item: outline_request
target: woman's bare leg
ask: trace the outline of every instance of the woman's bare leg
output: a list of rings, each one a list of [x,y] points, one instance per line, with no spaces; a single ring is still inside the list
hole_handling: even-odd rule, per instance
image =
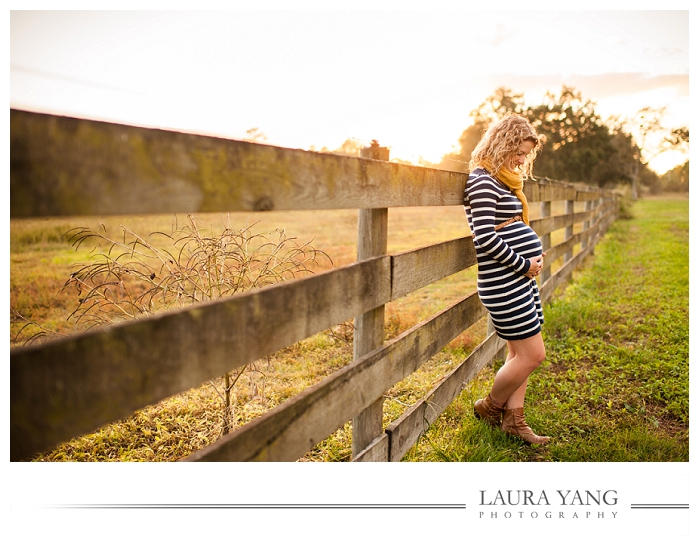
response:
[[[507,408],[522,408],[524,405],[524,401],[527,387],[528,379],[526,379],[520,386],[508,399],[505,406]]]
[[[490,395],[493,402],[499,406],[506,406],[510,408],[519,408],[523,406],[524,398],[526,391],[528,377],[545,360],[545,349],[541,332],[531,337],[523,340],[513,340],[507,341],[508,347],[508,356],[505,363],[497,372]]]

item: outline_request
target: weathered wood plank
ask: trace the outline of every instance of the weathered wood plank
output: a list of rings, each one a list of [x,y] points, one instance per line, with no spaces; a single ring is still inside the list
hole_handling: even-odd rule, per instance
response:
[[[384,303],[390,299],[390,257],[385,256],[316,275],[196,306],[143,319],[117,324],[108,328],[41,344],[12,349],[10,353],[11,413],[11,460],[26,458],[59,442],[125,416],[136,410],[188,389],[287,346]]]
[[[467,174],[354,157],[284,148],[242,141],[28,112],[10,109],[10,218],[43,216],[181,213],[236,211],[345,209],[462,204]]]
[[[598,199],[607,193],[602,190],[598,189],[599,190],[590,189],[586,190],[578,190],[576,195],[575,200],[579,202],[588,201],[593,201]]]
[[[595,246],[602,239],[611,225],[612,225],[618,216],[618,211],[614,208],[610,208],[601,215],[597,222],[598,222],[600,228],[594,232],[592,245]],[[594,255],[594,249],[593,252]]]
[[[373,439],[373,442],[351,460],[353,462],[389,462],[389,437],[385,432]]]
[[[541,219],[536,229],[541,242],[542,248],[545,253],[551,246],[551,232],[553,231],[556,219],[551,217],[552,210],[551,201],[542,201],[540,204],[540,211]],[[543,268],[539,274],[539,278],[543,283],[550,277],[551,269],[549,261],[544,261]]]
[[[530,202],[553,201],[575,199],[576,191],[575,187],[569,184],[556,181],[545,181],[545,178],[537,181],[525,181],[524,188],[524,192]]]
[[[574,232],[574,227],[572,223],[566,225],[564,233],[564,237],[566,241],[570,241],[572,239]],[[574,214],[574,208],[575,202],[572,200],[567,200],[565,203],[565,209],[566,215]],[[572,257],[572,253],[573,245],[571,244],[567,253],[565,253],[565,261],[569,261]]]
[[[535,219],[531,221],[531,227],[541,238],[557,230],[562,229],[575,224],[583,222],[590,219],[594,211],[585,211],[587,212],[582,212],[553,216],[546,216],[545,218]]]
[[[395,339],[342,369],[262,416],[225,436],[206,448],[190,456],[187,461],[292,461],[299,458],[319,442],[380,397],[395,384],[410,374],[461,332],[484,315],[485,311],[476,293],[474,293],[404,333]]]
[[[576,234],[548,250],[546,257],[546,262],[551,263],[555,262],[559,258],[567,253],[572,253],[573,249],[576,244],[581,243],[586,236],[582,231]],[[573,257],[572,255],[566,259],[566,261]]]
[[[386,429],[391,441],[389,454],[392,462],[399,461],[427,430],[463,389],[464,384],[473,379],[478,372],[493,360],[500,349],[506,345],[505,341],[493,333],[486,338],[465,360],[433,387],[427,395],[417,402],[399,418],[390,424]]]
[[[461,238],[428,246],[406,252],[393,255],[392,266],[392,300],[395,300],[429,284],[444,278],[476,264],[476,252],[471,235]]]

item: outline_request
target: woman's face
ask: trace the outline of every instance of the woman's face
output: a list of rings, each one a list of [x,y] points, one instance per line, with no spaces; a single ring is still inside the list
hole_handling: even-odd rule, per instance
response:
[[[513,153],[509,159],[508,166],[511,171],[515,171],[518,167],[524,164],[528,155],[534,147],[535,143],[530,140],[526,140],[519,146],[518,150]]]

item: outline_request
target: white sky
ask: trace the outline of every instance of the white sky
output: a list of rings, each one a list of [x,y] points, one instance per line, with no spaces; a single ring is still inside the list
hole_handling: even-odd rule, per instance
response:
[[[267,136],[269,143],[294,148],[337,148],[348,137],[368,143],[372,138],[391,148],[391,158],[436,161],[456,146],[459,135],[472,122],[467,115],[500,85],[525,94],[530,104],[540,99],[546,90],[559,91],[562,84],[572,85],[597,104],[600,115],[632,116],[641,106],[667,107],[669,126],[689,125],[689,11],[474,11],[420,10],[324,11],[295,9],[288,11],[64,11],[60,12],[12,11],[10,17],[10,107],[241,138],[255,126]],[[670,153],[651,164],[660,173],[687,158]]]

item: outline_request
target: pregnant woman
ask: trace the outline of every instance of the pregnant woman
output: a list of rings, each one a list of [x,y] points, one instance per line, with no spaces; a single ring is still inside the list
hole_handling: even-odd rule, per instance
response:
[[[474,409],[476,417],[530,444],[540,445],[550,441],[549,437],[536,435],[525,421],[523,409],[528,377],[546,359],[541,329],[544,319],[536,278],[542,268],[544,255],[539,238],[529,225],[529,212],[526,198],[522,190],[524,180],[532,177],[532,163],[543,144],[544,136],[538,135],[527,119],[513,114],[489,127],[473,152],[469,166],[470,172],[465,192],[464,203],[468,223],[474,238],[478,264],[478,291],[480,299],[489,312],[496,333],[507,342],[508,353],[505,363],[498,371],[489,394],[475,403]]]

